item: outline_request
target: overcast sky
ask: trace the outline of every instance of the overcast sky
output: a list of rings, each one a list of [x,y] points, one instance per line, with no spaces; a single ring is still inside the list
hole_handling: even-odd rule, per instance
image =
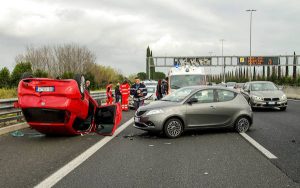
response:
[[[86,46],[97,55],[97,64],[108,65],[119,69],[126,75],[137,72],[145,71],[145,55],[148,44],[153,51],[154,56],[162,55],[173,56],[206,56],[211,52],[215,55],[221,55],[221,44],[220,39],[225,39],[224,46],[224,55],[249,55],[249,14],[245,9],[258,9],[253,15],[253,36],[252,55],[282,55],[296,53],[300,53],[300,0],[176,0],[63,0],[2,0],[0,8],[0,68],[7,66],[11,71],[14,66],[16,55],[24,52],[27,45],[39,46],[72,43]]]

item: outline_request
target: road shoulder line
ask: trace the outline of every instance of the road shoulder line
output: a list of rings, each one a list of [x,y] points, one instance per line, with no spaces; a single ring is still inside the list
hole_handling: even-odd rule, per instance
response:
[[[277,157],[271,153],[271,152],[266,149],[252,138],[245,133],[240,133],[240,135],[244,138],[251,144],[256,148],[268,158],[271,159],[277,159]]]
[[[77,167],[85,161],[101,148],[115,137],[131,124],[133,123],[133,118],[132,118],[126,122],[118,128],[115,132],[113,136],[107,136],[102,139],[92,146],[78,156],[68,163],[51,175],[34,187],[36,188],[40,188],[51,187],[53,186],[67,175]]]
[[[30,126],[25,122],[21,123],[20,123],[8,126],[1,128],[0,129],[0,135],[6,134],[10,132],[26,128],[27,128]]]

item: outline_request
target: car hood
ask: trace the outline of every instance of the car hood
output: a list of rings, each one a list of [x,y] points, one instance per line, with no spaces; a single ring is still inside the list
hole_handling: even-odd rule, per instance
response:
[[[251,91],[251,95],[254,95],[259,97],[268,98],[279,98],[285,94],[282,91],[278,90],[274,90],[272,91]]]
[[[167,101],[155,101],[153,102],[152,102],[149,104],[145,106],[140,107],[139,110],[140,111],[145,111],[153,109],[158,109],[166,107],[175,106],[180,105],[180,103]]]

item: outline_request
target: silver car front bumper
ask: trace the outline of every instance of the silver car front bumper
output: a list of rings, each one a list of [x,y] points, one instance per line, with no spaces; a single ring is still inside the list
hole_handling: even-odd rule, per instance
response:
[[[287,101],[288,100],[278,101],[263,101],[251,100],[251,106],[257,108],[275,108],[286,107],[288,106]]]
[[[153,131],[162,131],[163,129],[163,119],[164,119],[163,115],[158,114],[156,115],[152,115],[148,116],[142,115],[144,116],[134,116],[134,124],[133,126],[138,129]]]

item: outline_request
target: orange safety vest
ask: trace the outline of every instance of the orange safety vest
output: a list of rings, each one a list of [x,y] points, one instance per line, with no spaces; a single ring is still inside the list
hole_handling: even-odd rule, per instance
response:
[[[129,100],[128,100],[130,93],[130,85],[128,83],[120,85],[120,91],[122,95],[122,104],[121,106],[122,110],[127,110],[125,111],[129,110],[128,105],[129,107],[128,103],[129,105]]]

